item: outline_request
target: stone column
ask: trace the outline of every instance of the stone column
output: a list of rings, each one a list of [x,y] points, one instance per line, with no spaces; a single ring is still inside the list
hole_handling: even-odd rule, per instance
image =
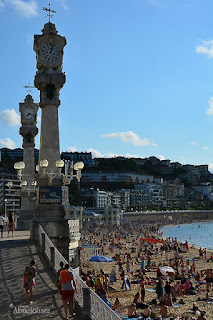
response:
[[[56,161],[60,159],[60,146],[58,116],[58,109],[60,105],[59,95],[62,88],[66,81],[65,75],[62,71],[63,49],[66,44],[66,39],[58,34],[54,24],[48,22],[44,27],[42,35],[35,35],[34,40],[34,49],[37,55],[37,72],[35,76],[34,83],[35,87],[40,91],[40,101],[39,105],[42,113],[41,118],[40,143],[39,165],[41,160],[48,160],[48,165],[44,170],[41,165],[39,166],[38,179],[38,183],[37,204],[33,221],[34,224],[41,224],[43,228],[53,243],[66,259],[69,260],[69,227],[65,215],[65,211],[62,205],[62,179],[60,174],[60,170],[56,167]]]
[[[38,129],[36,126],[37,121],[37,117],[38,105],[34,103],[33,99],[31,95],[27,95],[23,103],[19,103],[19,109],[21,113],[21,121],[22,125],[19,130],[20,134],[23,138],[23,145],[22,143],[23,151],[23,162],[25,163],[25,167],[22,172],[22,181],[27,184],[21,187],[21,203],[20,214],[18,218],[17,225],[18,230],[25,230],[30,229],[30,223],[33,217],[33,212],[35,208],[35,198],[36,200],[35,185],[31,185],[35,180],[35,162],[34,155],[35,141],[35,137],[38,133]]]

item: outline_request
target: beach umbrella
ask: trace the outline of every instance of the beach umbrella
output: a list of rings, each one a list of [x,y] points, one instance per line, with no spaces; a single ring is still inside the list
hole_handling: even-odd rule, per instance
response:
[[[92,256],[91,258],[87,259],[87,261],[96,262],[113,262],[114,260],[112,258],[104,256],[98,255],[96,256]]]
[[[148,242],[153,243],[151,242],[158,243],[164,243],[164,241],[156,239],[157,238],[142,238],[142,240]]]
[[[171,273],[175,273],[175,271],[172,267],[168,266],[162,266],[161,268],[160,266],[160,271],[162,274]]]
[[[96,256],[92,256],[91,258],[87,259],[87,261],[99,263],[98,264],[99,269],[103,269],[103,263],[108,262],[114,262],[114,260],[112,258],[104,256],[98,255]]]

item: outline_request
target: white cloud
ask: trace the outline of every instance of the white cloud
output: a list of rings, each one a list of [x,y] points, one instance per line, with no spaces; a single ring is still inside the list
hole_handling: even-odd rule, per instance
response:
[[[0,118],[9,125],[12,126],[20,125],[20,115],[13,109],[5,109],[7,110],[3,110],[0,115]]]
[[[127,154],[123,155],[118,154],[114,153],[108,153],[104,154],[99,151],[92,148],[88,148],[83,152],[91,152],[93,158],[113,158],[117,157],[134,158],[143,158],[143,157],[136,155]],[[68,153],[69,152],[80,152],[74,147],[71,147],[67,148]]]
[[[3,148],[15,149],[15,142],[13,141],[9,138],[3,138],[5,139],[1,139],[0,142],[0,147]]]
[[[165,160],[165,157],[163,155],[159,155],[157,156],[159,160]]]
[[[213,173],[213,163],[209,163],[211,164],[208,164],[208,168],[211,173]]]
[[[77,149],[74,147],[68,147],[67,150],[67,152],[77,152]]]
[[[122,155],[110,153],[108,153],[103,157],[110,158],[118,157],[131,158],[144,158],[137,155],[133,155],[129,154]]]
[[[34,0],[27,1],[21,0],[9,0],[9,2],[13,8],[16,13],[25,17],[28,18],[34,17],[34,16],[38,15],[38,6],[36,1]]]
[[[125,132],[115,133],[105,134],[101,135],[106,138],[116,139],[120,139],[124,142],[127,143],[129,142],[136,146],[142,146],[151,145],[156,146],[158,145],[151,140],[152,139],[148,139],[144,138],[144,139],[139,138],[139,136],[133,132],[132,131],[129,131]]]
[[[192,145],[196,145],[197,143],[194,141],[191,142]]]
[[[92,153],[92,157],[95,158],[101,158],[105,156],[100,152],[92,148],[89,148],[84,151],[86,152],[91,152]]]
[[[198,45],[196,48],[196,52],[200,54],[204,54],[208,56],[209,58],[213,58],[213,40],[210,40],[206,41],[202,41],[202,45]]]
[[[213,115],[213,97],[212,97],[208,100],[209,106],[209,107],[206,112],[207,115]]]
[[[68,4],[66,0],[60,0],[62,6],[65,11],[67,11],[69,9]]]
[[[207,146],[203,146],[203,150],[208,150],[208,147]]]
[[[5,8],[5,4],[0,0],[0,11],[4,9]]]

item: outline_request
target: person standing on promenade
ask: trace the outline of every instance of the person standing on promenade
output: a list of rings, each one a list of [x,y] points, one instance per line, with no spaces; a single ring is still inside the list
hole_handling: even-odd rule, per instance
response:
[[[3,218],[1,211],[0,213],[0,224],[1,238],[3,238],[3,231],[5,223],[5,221],[4,216]]]
[[[30,263],[30,266],[27,266],[25,269],[23,276],[24,286],[26,293],[26,302],[30,304],[32,303],[32,290],[35,286],[35,279],[37,272],[35,265],[36,263],[33,259]]]
[[[64,263],[62,260],[60,263],[60,269],[58,269],[56,278],[56,282],[58,289],[58,290],[61,295],[61,282],[59,281],[60,273],[64,268]]]
[[[69,270],[69,264],[65,264],[65,268],[62,270],[60,272],[61,289],[62,297],[64,308],[66,320],[68,320],[68,302],[69,304],[69,311],[71,316],[73,317],[74,315],[73,308],[74,310],[74,293],[76,289],[76,285],[73,277],[73,273]]]
[[[7,237],[9,238],[9,232],[12,231],[12,237],[15,237],[13,236],[14,228],[15,224],[13,214],[11,213],[9,213],[8,218],[8,233]]]

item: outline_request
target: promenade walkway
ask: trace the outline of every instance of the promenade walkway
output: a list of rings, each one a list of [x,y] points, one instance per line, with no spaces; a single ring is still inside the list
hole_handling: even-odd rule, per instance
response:
[[[65,319],[62,301],[57,289],[55,282],[55,274],[49,269],[45,258],[38,252],[34,242],[30,240],[29,235],[30,237],[29,231],[15,231],[13,239],[10,235],[9,240],[6,236],[6,232],[4,232],[4,238],[0,239],[0,320],[7,320],[15,319],[26,320],[30,319],[34,320],[53,319],[57,320],[61,319]],[[36,277],[36,284],[33,293],[33,305],[26,305],[25,292],[23,285],[23,272],[32,259],[36,260],[36,265],[38,274]],[[80,316],[74,318],[80,320]]]

